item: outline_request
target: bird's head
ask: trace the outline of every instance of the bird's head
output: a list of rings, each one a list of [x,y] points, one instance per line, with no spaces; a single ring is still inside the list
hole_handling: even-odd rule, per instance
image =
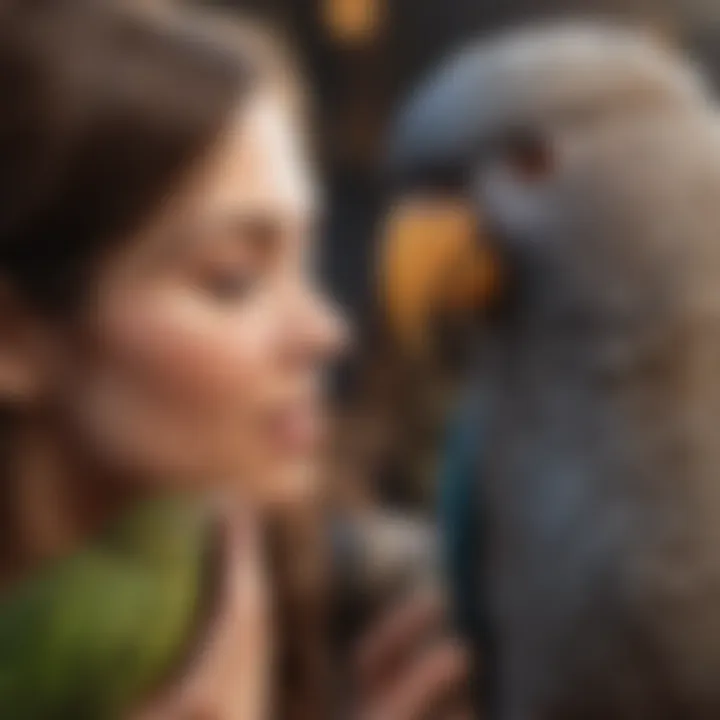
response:
[[[697,183],[704,141],[697,136],[710,133],[711,104],[703,80],[673,49],[648,35],[616,26],[567,23],[519,31],[471,47],[444,65],[420,87],[398,119],[390,142],[390,171],[399,189],[385,226],[380,269],[382,292],[392,325],[403,339],[415,345],[423,342],[432,318],[486,308],[519,291],[532,296],[532,283],[563,285],[574,303],[586,292],[611,303],[628,289],[631,294],[650,244],[660,246],[668,230],[663,225],[664,202],[688,208],[683,182]],[[667,242],[666,252],[653,254],[667,263],[673,255]],[[612,280],[618,292],[614,294],[598,287]]]

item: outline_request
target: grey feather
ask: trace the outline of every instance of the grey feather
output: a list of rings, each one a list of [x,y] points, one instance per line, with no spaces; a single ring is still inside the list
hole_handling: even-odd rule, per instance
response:
[[[398,126],[392,163],[400,172],[473,160],[474,195],[494,229],[513,281],[505,308],[485,327],[477,370],[491,389],[479,476],[487,527],[487,563],[478,570],[489,596],[497,656],[494,717],[504,720],[712,720],[720,719],[720,124],[717,109],[700,76],[682,59],[631,32],[606,28],[566,26],[514,35],[470,50],[448,65],[416,96]],[[557,159],[551,175],[534,184],[521,181],[477,149],[512,127],[529,127],[551,138]]]
[[[417,90],[399,117],[391,135],[389,164],[391,172],[406,175],[427,166],[461,164],[473,159],[472,153],[511,124],[522,125],[553,122],[570,114],[591,112],[599,106],[603,108],[634,105],[695,104],[705,97],[705,84],[689,64],[681,64],[674,54],[649,39],[621,26],[569,22],[547,26],[546,30],[529,29],[512,33],[468,48],[447,62]]]

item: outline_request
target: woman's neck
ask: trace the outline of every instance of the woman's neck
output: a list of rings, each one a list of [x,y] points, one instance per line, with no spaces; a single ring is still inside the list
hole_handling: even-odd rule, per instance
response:
[[[72,452],[69,445],[39,423],[33,424],[16,425],[4,459],[6,476],[2,483],[2,496],[0,508],[3,539],[0,545],[0,589],[14,582],[44,562],[69,552],[98,530],[121,505],[121,499],[110,489],[117,484],[106,482],[78,459],[79,455]]]

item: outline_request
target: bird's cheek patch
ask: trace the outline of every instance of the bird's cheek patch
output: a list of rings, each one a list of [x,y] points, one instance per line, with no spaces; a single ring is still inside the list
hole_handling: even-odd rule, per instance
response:
[[[380,262],[381,293],[391,325],[402,341],[412,344],[423,343],[432,318],[448,314],[463,313],[485,306],[499,290],[501,272],[494,250],[483,234],[477,211],[467,200],[454,196],[411,196],[397,203],[390,212],[383,232]]]

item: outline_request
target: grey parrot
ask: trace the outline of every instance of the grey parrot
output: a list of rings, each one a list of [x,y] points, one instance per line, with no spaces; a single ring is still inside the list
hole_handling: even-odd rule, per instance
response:
[[[482,698],[491,718],[503,720],[718,720],[720,710],[720,117],[702,74],[672,48],[622,26],[565,23],[514,31],[468,48],[445,64],[419,88],[400,117],[391,141],[390,168],[400,191],[383,250],[382,271],[388,312],[402,336],[419,348],[432,321],[471,303],[473,351],[464,438],[465,468],[471,479],[456,523],[470,522],[471,532],[459,533],[451,515],[444,529],[474,547],[463,557],[471,582],[456,583],[475,610],[472,638],[482,669]]]

